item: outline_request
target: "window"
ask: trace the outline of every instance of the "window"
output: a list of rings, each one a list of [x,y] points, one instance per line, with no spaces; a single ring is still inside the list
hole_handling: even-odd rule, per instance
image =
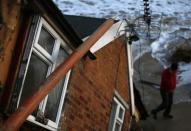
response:
[[[125,112],[125,108],[119,100],[115,97],[114,97],[113,101],[111,114],[110,118],[109,131],[121,131],[122,129],[122,127],[124,119]]]
[[[57,66],[58,66],[67,58],[68,54],[66,50],[66,45],[62,39],[60,37],[46,21],[42,18],[41,17],[38,23],[38,26],[36,26],[36,33],[33,38],[33,42],[31,47],[26,66],[24,73],[21,71],[23,75],[22,81],[20,87],[19,93],[19,97],[17,103],[17,107],[28,97],[33,93],[33,92],[38,90],[39,86],[47,77],[47,76],[51,74]],[[56,130],[58,127],[59,120],[61,115],[62,106],[64,101],[67,85],[69,78],[70,72],[68,72],[63,80],[61,80],[53,90],[46,97],[39,105],[35,110],[35,111],[26,119],[36,124],[44,127],[51,130]]]

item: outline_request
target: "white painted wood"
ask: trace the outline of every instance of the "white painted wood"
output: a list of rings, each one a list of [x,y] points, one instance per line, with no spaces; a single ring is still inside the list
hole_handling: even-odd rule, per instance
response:
[[[35,117],[31,115],[27,118],[27,121],[29,121],[37,125],[47,129],[51,131],[57,131],[57,128],[54,128],[53,124],[52,124],[51,122],[47,122],[50,123],[53,125],[51,126],[49,126],[42,124],[36,121],[35,122]]]
[[[122,32],[125,28],[126,24],[125,21],[120,21],[114,24],[113,25],[98,41],[91,47],[90,51],[93,53],[94,53],[111,42],[112,41],[117,38],[123,34],[125,33],[123,32]],[[84,39],[84,40],[88,38],[87,37],[85,38]]]
[[[129,104],[121,97],[119,93],[115,90],[114,93],[116,97],[117,95],[117,97],[125,107],[127,109],[129,109]]]
[[[130,90],[131,104],[132,115],[136,114],[135,113],[135,107],[134,96],[133,81],[133,64],[132,57],[131,46],[127,41],[127,48],[128,62],[128,68],[129,72],[128,70],[129,76],[129,81],[130,85],[128,86],[130,86]]]
[[[117,131],[121,131],[124,119],[125,113],[125,108],[123,104],[122,105],[121,101],[119,101],[117,97],[114,97],[114,101],[117,105],[117,108],[115,114],[113,126],[112,131],[116,130],[115,129],[116,124],[117,122],[120,126],[119,130]],[[123,112],[122,115],[122,120],[119,116],[119,114],[120,108],[121,108]]]

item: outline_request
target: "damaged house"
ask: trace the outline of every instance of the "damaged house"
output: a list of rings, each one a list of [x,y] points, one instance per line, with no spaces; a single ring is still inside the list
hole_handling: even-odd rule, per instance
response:
[[[27,118],[20,128],[20,130],[41,130],[86,131],[94,130],[97,131],[116,131],[129,130],[130,126],[131,118],[134,107],[130,85],[132,85],[130,56],[130,52],[124,40],[124,36],[116,37],[117,28],[120,23],[116,23],[109,29],[81,59],[79,62],[74,65],[56,86],[38,105]],[[100,19],[86,18],[70,16],[64,16],[61,12],[51,0],[27,0],[23,1],[13,0],[11,1],[1,0],[1,21],[0,34],[1,34],[0,69],[1,99],[0,97],[1,112],[4,117],[1,121],[4,121],[29,97],[34,93],[41,90],[40,86],[52,72],[74,52],[83,42],[86,39],[106,20]],[[9,123],[11,128],[12,123]]]

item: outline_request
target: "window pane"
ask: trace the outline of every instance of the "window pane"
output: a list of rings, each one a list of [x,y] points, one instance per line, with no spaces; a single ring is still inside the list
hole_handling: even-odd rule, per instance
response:
[[[21,97],[21,102],[28,97],[35,91],[37,91],[40,85],[46,78],[47,73],[48,69],[49,66],[42,60],[36,55],[34,54],[32,54],[31,57],[29,64],[29,65],[26,76],[23,89]]]
[[[58,110],[61,98],[63,94],[62,93],[65,81],[65,78],[63,78],[63,80],[59,82],[57,86],[51,92],[48,97],[48,100],[46,106],[45,114],[46,118],[47,118],[55,122],[56,120]],[[63,49],[60,49],[57,60],[56,65],[57,66],[63,62],[67,56],[67,55]]]
[[[123,117],[124,111],[120,106],[119,112],[119,116],[118,116],[121,120]]]
[[[115,119],[115,116],[117,108],[117,103],[115,101],[112,106],[112,110],[111,114],[112,112],[111,117],[113,123]]]
[[[57,115],[60,102],[61,97],[62,95],[63,87],[65,80],[65,78],[60,82],[59,83],[56,87],[56,89],[55,87],[48,96],[48,98],[45,111],[45,117],[55,122],[56,120]]]
[[[114,126],[115,122],[114,124],[115,118],[117,107],[117,103],[114,101],[113,101],[111,113],[110,118],[109,127],[109,131],[113,131]]]
[[[115,126],[115,130],[113,131],[120,131],[121,125],[120,124],[116,122]]]
[[[64,49],[62,48],[60,48],[58,56],[56,62],[56,67],[59,66],[63,61],[64,63],[64,61],[67,57],[68,55]]]
[[[39,44],[49,53],[52,54],[53,49],[55,41],[54,37],[52,37],[52,35],[42,26],[39,38],[38,43]]]
[[[37,55],[33,54],[32,53],[31,58],[29,64],[29,65],[26,76],[23,89],[22,91],[21,98],[19,103],[21,104],[27,97],[31,96],[31,94],[35,91],[37,91],[40,85],[46,78],[47,73],[48,69],[48,65],[40,59]],[[35,115],[37,111],[38,107],[33,113],[33,115]]]

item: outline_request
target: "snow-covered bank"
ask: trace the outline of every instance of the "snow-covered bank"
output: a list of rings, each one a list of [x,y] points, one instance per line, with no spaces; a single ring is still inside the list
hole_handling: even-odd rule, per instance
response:
[[[60,9],[64,14],[75,15],[87,16],[94,17],[103,18],[112,17],[116,17],[121,18],[125,16],[134,15],[136,11],[144,10],[143,9],[143,0],[69,0],[71,1],[65,0],[55,0],[53,1],[57,4]],[[191,4],[190,0],[150,0],[150,5],[153,12],[161,13],[165,16],[176,16],[186,18],[191,16],[191,9],[190,11]]]
[[[170,63],[170,59],[175,51],[179,49],[190,49],[191,51],[191,21],[190,23],[186,23],[188,24],[184,26],[176,24],[178,25],[171,27],[171,25],[166,26],[164,27],[171,29],[162,32],[159,39],[155,41],[151,44],[152,56],[154,58],[158,60],[163,66],[165,69]],[[177,86],[179,87],[182,85],[188,84],[191,83],[191,63],[187,63],[181,62],[179,63],[178,80]]]
[[[165,69],[169,64],[169,59],[175,51],[179,48],[191,49],[191,0],[150,0],[151,11],[158,14],[162,14],[161,33],[160,37],[156,40],[151,43],[141,40],[137,42],[132,44],[133,50],[133,54],[134,62],[138,61],[142,57],[147,53],[151,53],[152,57],[158,61],[157,65],[158,64],[162,65]],[[64,14],[83,16],[102,18],[106,18],[113,17],[111,18],[121,19],[126,18],[130,20],[134,19],[139,11],[143,10],[143,0],[69,0],[71,1],[65,0],[53,0],[58,6],[63,13]],[[185,63],[181,62],[178,74],[178,84],[177,82],[178,87],[183,87],[183,86],[191,83],[191,63]],[[147,65],[147,63],[143,63],[146,67],[150,66],[150,68],[155,68],[153,65]],[[151,72],[147,74],[153,74]],[[158,71],[158,77],[160,74]]]

